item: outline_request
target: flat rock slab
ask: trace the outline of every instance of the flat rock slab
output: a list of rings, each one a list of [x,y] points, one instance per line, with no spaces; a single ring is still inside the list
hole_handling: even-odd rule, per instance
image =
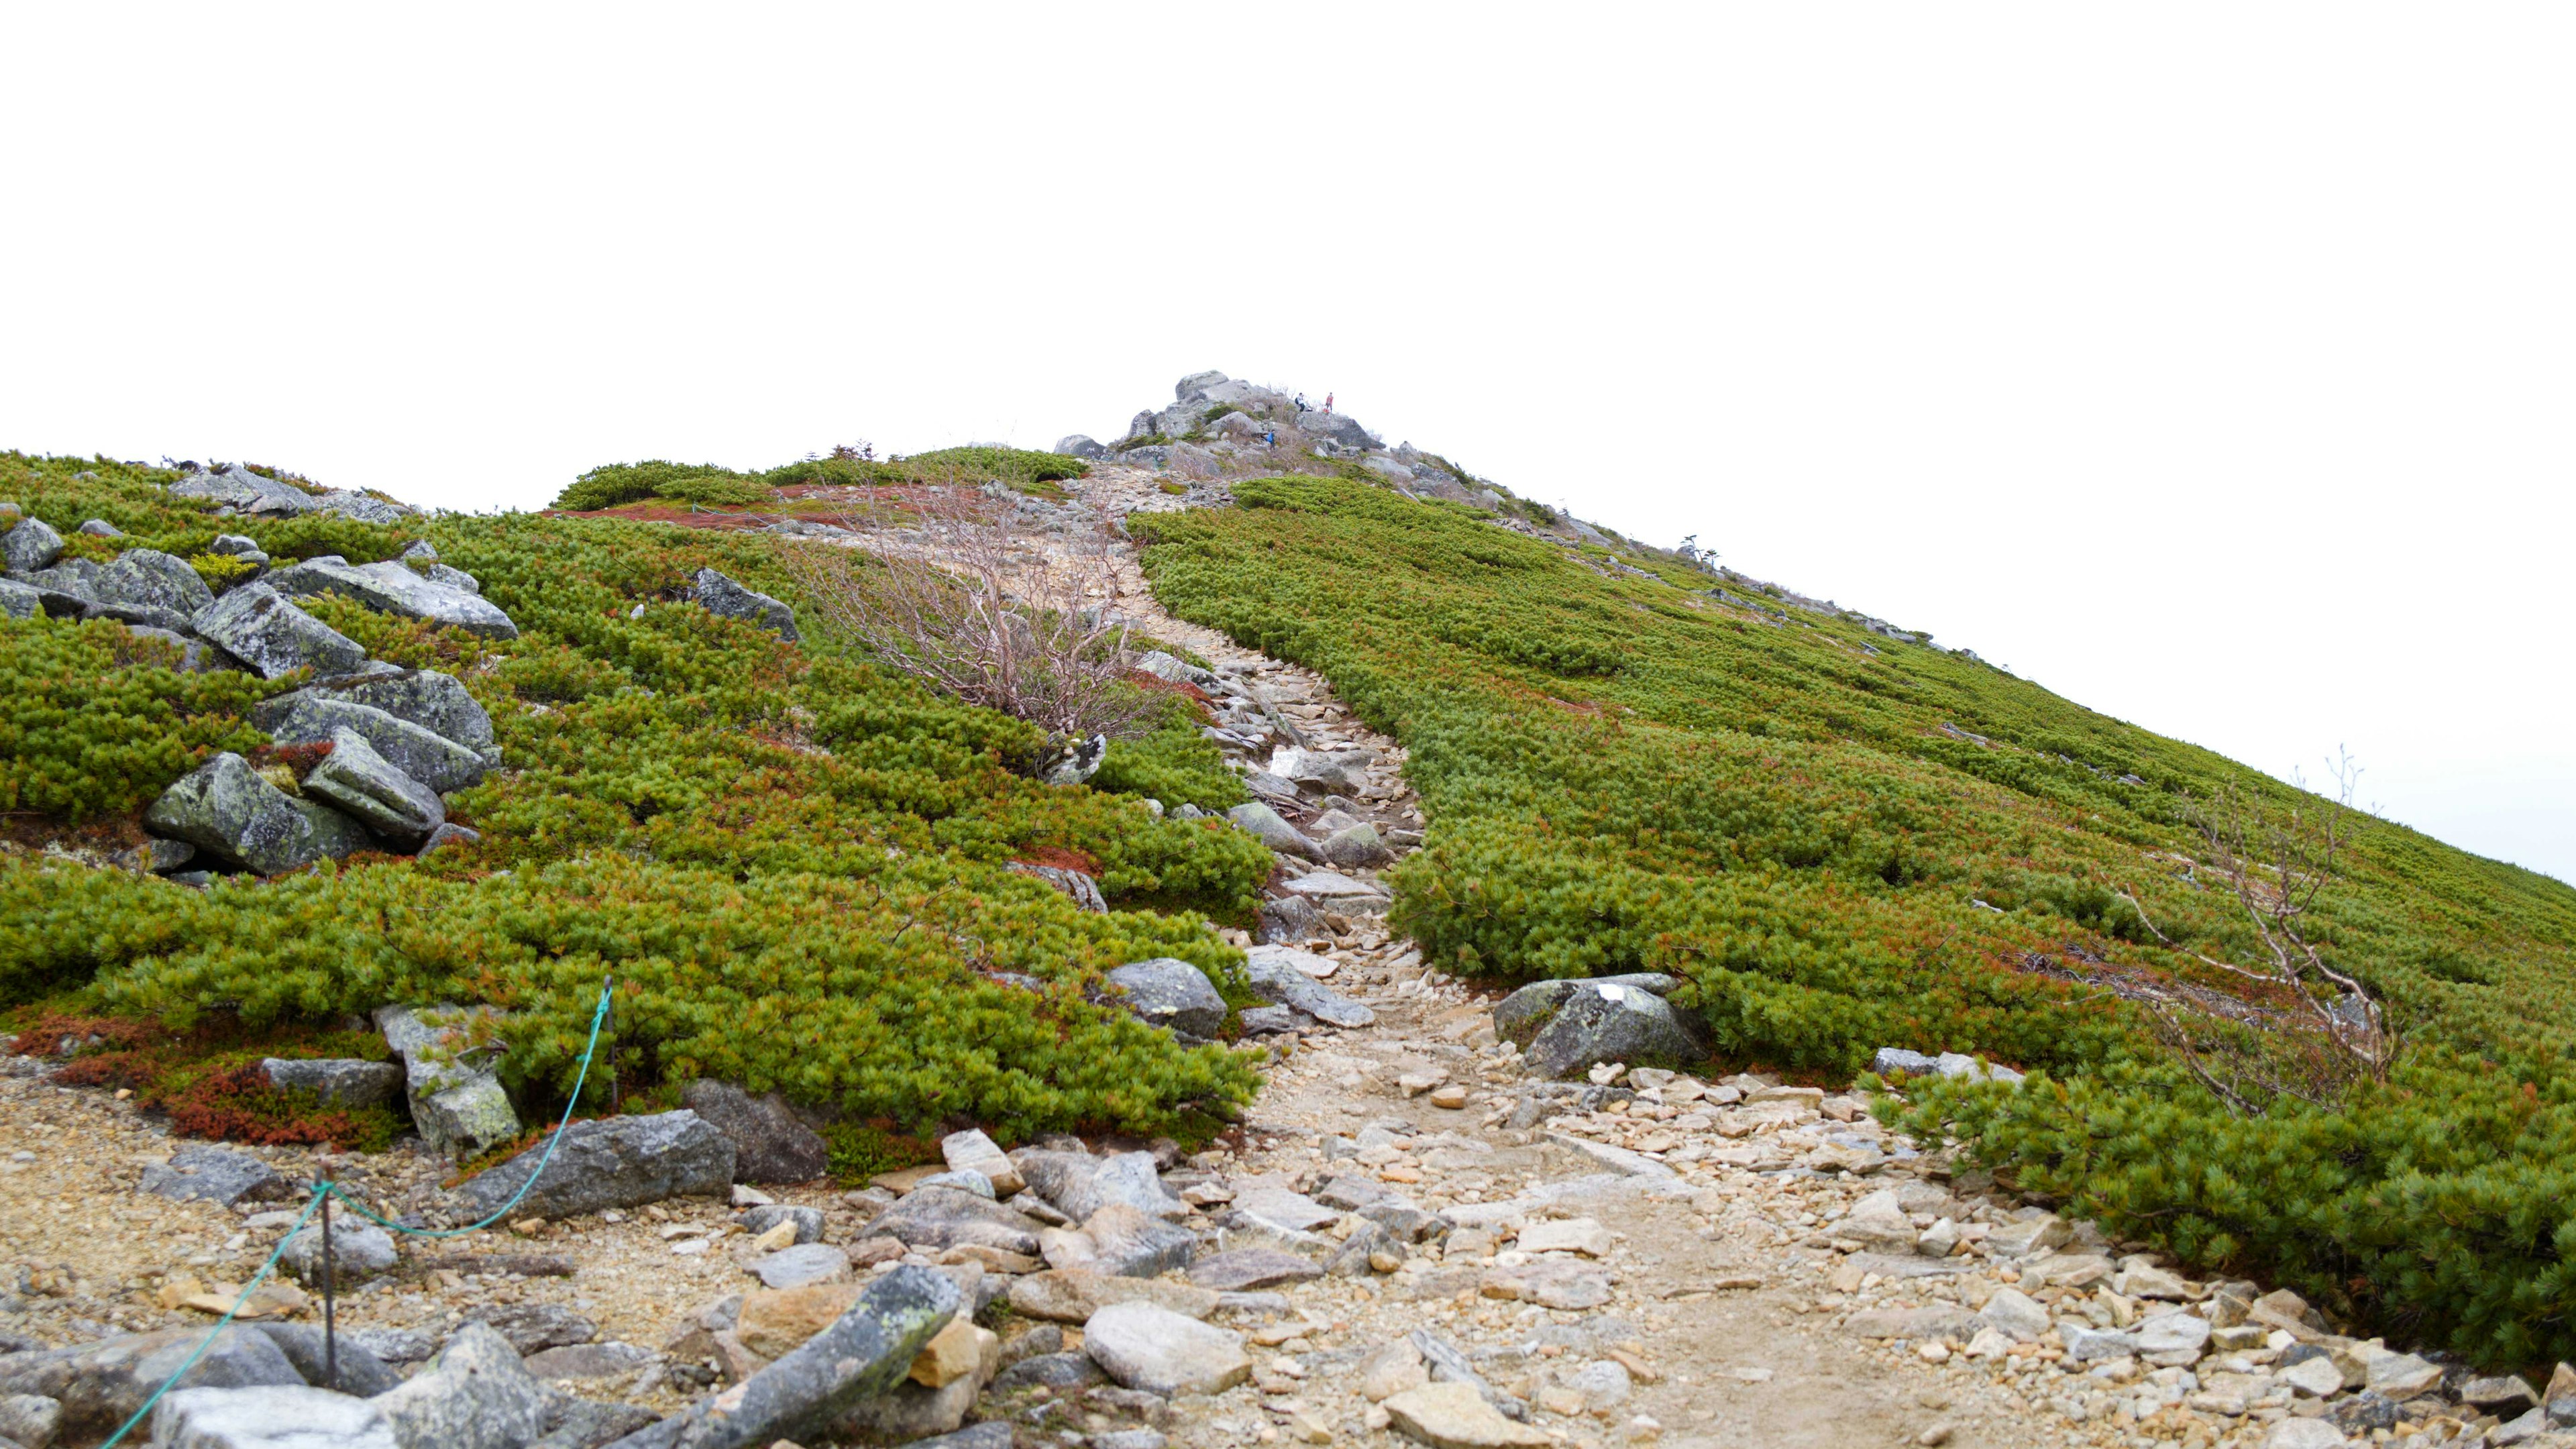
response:
[[[304,598],[327,593],[347,597],[377,611],[460,629],[483,638],[515,639],[519,631],[504,611],[473,593],[431,580],[396,561],[351,566],[343,556],[323,555],[271,573],[262,581],[279,591]]]
[[[392,1423],[378,1404],[350,1395],[302,1385],[186,1389],[167,1395],[155,1407],[149,1428],[151,1444],[176,1449],[401,1449]]]
[[[1221,1297],[1216,1290],[1158,1279],[1122,1277],[1084,1269],[1050,1270],[1014,1278],[1008,1291],[1012,1309],[1026,1317],[1080,1325],[1105,1307],[1126,1302],[1144,1302],[1189,1319],[1204,1319],[1218,1309]]]
[[[1247,970],[1253,990],[1269,1001],[1292,1008],[1336,1027],[1354,1028],[1372,1025],[1377,1017],[1371,1008],[1326,986],[1296,965],[1262,953],[1279,949],[1256,947],[1248,956]]]
[[[168,1163],[145,1168],[137,1188],[141,1192],[174,1200],[203,1199],[228,1207],[248,1199],[281,1199],[291,1194],[289,1184],[264,1161],[240,1152],[193,1143],[176,1149]]]
[[[731,1143],[695,1113],[684,1109],[646,1116],[622,1117],[577,1122],[564,1132],[549,1164],[514,1210],[528,1216],[561,1217],[647,1204],[678,1196],[725,1196],[730,1193],[735,1158]],[[476,1219],[498,1210],[536,1170],[545,1153],[539,1145],[465,1183],[457,1195]]]
[[[1216,1394],[1248,1380],[1252,1369],[1242,1335],[1140,1301],[1102,1307],[1084,1326],[1084,1350],[1119,1386],[1167,1396],[1181,1393]]]
[[[1549,1308],[1579,1311],[1598,1307],[1609,1300],[1611,1285],[1605,1271],[1568,1260],[1541,1260],[1517,1266],[1495,1268],[1486,1273],[1479,1288],[1484,1297],[1536,1303]]]
[[[543,1350],[528,1356],[525,1362],[529,1373],[542,1380],[584,1380],[615,1377],[635,1370],[655,1361],[657,1354],[633,1344],[613,1341],[562,1346]]]
[[[1219,1291],[1239,1291],[1267,1288],[1311,1280],[1323,1276],[1324,1268],[1309,1258],[1269,1249],[1253,1248],[1225,1252],[1200,1261],[1190,1268],[1188,1276],[1195,1285]]]
[[[263,726],[280,743],[300,744],[330,742],[341,728],[355,732],[390,766],[437,795],[478,784],[491,766],[480,752],[371,706],[302,690],[292,696],[282,715],[262,714]]]
[[[771,1290],[783,1290],[836,1282],[849,1277],[851,1266],[847,1252],[838,1246],[822,1243],[805,1243],[788,1247],[755,1260],[748,1268]]]
[[[1506,1419],[1469,1384],[1443,1381],[1404,1391],[1388,1398],[1382,1403],[1395,1429],[1407,1437],[1439,1449],[1535,1449],[1555,1442],[1544,1431]]]
[[[1238,1193],[1234,1202],[1235,1213],[1258,1219],[1262,1225],[1289,1232],[1314,1232],[1339,1220],[1341,1213],[1304,1195],[1281,1188],[1270,1187],[1250,1189]]]
[[[1044,1226],[1032,1217],[985,1197],[953,1187],[917,1187],[861,1229],[859,1237],[890,1237],[915,1248],[944,1249],[966,1245],[980,1245],[1035,1258],[1041,1253],[1039,1230]]]

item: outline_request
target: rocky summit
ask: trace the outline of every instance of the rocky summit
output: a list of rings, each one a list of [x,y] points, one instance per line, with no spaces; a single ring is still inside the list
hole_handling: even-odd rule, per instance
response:
[[[2576,1333],[2557,1243],[2575,1023],[2566,891],[2372,821],[2320,860],[2293,832],[2333,802],[2237,789],[2226,761],[2081,710],[1926,634],[1583,522],[1289,388],[1196,371],[1118,425],[1038,451],[979,444],[890,459],[851,445],[757,471],[648,459],[584,472],[541,513],[451,516],[271,468],[0,455],[0,789],[0,1446],[152,1445],[524,1449],[931,1444],[943,1449],[1165,1449],[1165,1445],[2473,1446],[2576,1445]],[[2196,823],[2225,798],[2292,842],[2268,876]],[[2301,941],[2331,978],[2265,967],[2264,942]],[[2332,931],[2268,910],[2286,870]]]

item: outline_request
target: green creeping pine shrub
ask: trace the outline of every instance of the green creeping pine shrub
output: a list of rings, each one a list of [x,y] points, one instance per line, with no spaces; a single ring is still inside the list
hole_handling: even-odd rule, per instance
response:
[[[570,512],[609,508],[654,497],[672,497],[702,502],[753,503],[767,497],[766,489],[744,474],[712,464],[687,465],[656,459],[639,463],[603,465],[582,474],[558,496],[552,507]],[[738,494],[744,496],[697,497],[689,490]]]
[[[1086,477],[1090,465],[1069,455],[999,447],[969,446],[944,449],[913,455],[902,461],[918,469],[982,474],[1014,485],[1030,485]]]
[[[138,811],[177,778],[219,751],[246,751],[268,741],[242,717],[250,705],[293,684],[270,684],[238,672],[199,674],[179,672],[177,650],[105,620],[78,624],[41,619],[0,621],[0,812],[30,812],[74,823]]]
[[[1676,972],[1729,1059],[1856,1072],[1879,1045],[1988,1054],[2039,1072],[2023,1092],[1928,1088],[1905,1111],[1913,1131],[1954,1134],[2002,1173],[2213,1271],[2272,1272],[2363,1322],[2419,1333],[2493,1365],[2576,1355],[2576,926],[2576,890],[2374,821],[2313,919],[2335,961],[2381,990],[2415,1044],[2391,1081],[2328,1113],[2286,1104],[2257,1120],[2236,1119],[2173,1067],[2111,984],[2121,974],[2220,977],[2146,932],[2125,892],[2182,946],[2240,962],[2260,957],[2232,893],[2190,878],[2196,842],[2181,805],[2238,779],[2278,809],[2291,792],[2208,752],[2099,716],[1973,660],[1868,634],[1859,621],[1793,607],[1762,614],[1696,593],[1706,577],[1650,556],[1611,555],[1653,577],[1620,573],[1568,546],[1335,478],[1283,477],[1235,485],[1241,508],[1136,517],[1157,596],[1177,614],[1324,673],[1370,724],[1402,740],[1431,821],[1428,844],[1395,871],[1395,918],[1443,968],[1510,981],[1643,970]]]
[[[510,515],[425,521],[415,527],[519,624],[519,640],[483,640],[324,597],[309,608],[385,660],[452,671],[490,711],[506,768],[450,799],[451,816],[484,832],[483,845],[418,861],[369,855],[265,883],[225,882],[206,892],[25,855],[0,857],[0,1005],[42,999],[183,1025],[220,1011],[256,1027],[323,1021],[389,1001],[483,1000],[509,1007],[512,1081],[532,1110],[562,1105],[603,974],[617,979],[621,1085],[644,1098],[708,1073],[844,1112],[852,1130],[907,1142],[973,1119],[1010,1138],[1075,1127],[1203,1135],[1249,1096],[1256,1078],[1224,1049],[1185,1050],[1095,999],[1100,971],[1150,955],[1180,955],[1241,992],[1240,953],[1215,941],[1206,918],[1248,923],[1274,862],[1249,836],[1206,821],[1157,820],[1115,792],[1042,785],[1005,767],[1041,743],[1024,723],[947,700],[816,641],[801,647],[676,599],[701,566],[796,603],[771,539],[612,519]],[[117,664],[138,643],[117,626],[40,620],[0,627],[0,718],[12,732],[0,761],[19,808],[66,818],[138,809],[211,750],[262,744],[243,713],[278,684]],[[122,511],[134,531],[203,541],[230,525],[130,469],[3,455],[0,490],[52,522]],[[1220,799],[1237,785],[1187,732],[1133,741],[1138,768],[1177,798]],[[1010,863],[1073,856],[1094,864],[1111,913],[1089,914]],[[1039,978],[1036,994],[995,979],[1004,971]],[[398,550],[404,535],[390,530],[364,553]]]

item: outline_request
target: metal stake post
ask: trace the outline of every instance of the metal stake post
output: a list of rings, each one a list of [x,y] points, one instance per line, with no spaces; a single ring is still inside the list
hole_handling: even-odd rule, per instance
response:
[[[320,1207],[323,1272],[326,1387],[337,1390],[335,1297],[336,1293],[336,1263],[333,1249],[331,1196],[334,1184],[334,1167],[325,1159],[322,1178],[323,1200]]]

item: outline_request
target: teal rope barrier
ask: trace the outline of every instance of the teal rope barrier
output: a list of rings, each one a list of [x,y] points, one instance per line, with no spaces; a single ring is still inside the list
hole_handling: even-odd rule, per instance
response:
[[[326,1189],[318,1189],[256,1275],[205,1338],[182,1364],[99,1449],[113,1449],[143,1419],[178,1380],[194,1365],[273,1271],[288,1244],[329,1194]]]
[[[99,1449],[113,1449],[142,1421],[177,1382],[190,1370],[273,1271],[287,1246],[322,1203],[335,1195],[363,1216],[392,1231],[423,1238],[452,1238],[476,1232],[501,1219],[524,1198],[548,1165],[573,1118],[612,998],[613,977],[605,979],[569,1103],[535,1170],[508,1201],[487,1218],[465,1228],[442,1230],[412,1228],[386,1219],[347,1194],[335,1180],[321,1184],[250,1283],[183,1363]]]

